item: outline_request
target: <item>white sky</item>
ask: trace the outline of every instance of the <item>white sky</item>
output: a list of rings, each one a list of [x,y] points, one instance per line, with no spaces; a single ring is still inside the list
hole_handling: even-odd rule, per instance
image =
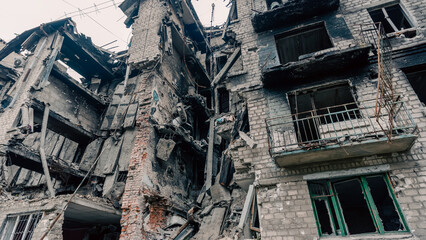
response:
[[[110,50],[117,51],[125,49],[131,35],[131,28],[127,29],[124,24],[125,17],[119,8],[113,5],[117,6],[124,0],[0,0],[0,38],[8,42],[16,36],[24,31],[35,27],[41,24],[65,17],[65,13],[73,19],[77,24],[77,31],[91,37],[93,42],[97,45],[101,46],[112,41],[116,40],[118,41],[104,48],[119,46]],[[211,4],[215,3],[214,25],[219,25],[225,22],[229,9],[225,7],[226,3],[230,0],[191,0],[203,25],[210,26]],[[79,8],[88,14],[79,14],[78,9]]]

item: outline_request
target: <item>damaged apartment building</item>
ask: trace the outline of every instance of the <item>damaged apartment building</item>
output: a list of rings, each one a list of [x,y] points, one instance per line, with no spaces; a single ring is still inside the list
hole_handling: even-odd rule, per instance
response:
[[[223,26],[203,27],[190,0],[124,0],[119,7],[126,16],[125,25],[132,28],[133,36],[128,50],[115,53],[94,45],[90,38],[78,32],[75,23],[69,18],[47,23],[26,31],[7,43],[0,43],[0,239],[330,239],[424,239],[426,235],[426,107],[426,38],[426,2],[419,0],[229,0],[229,17]]]

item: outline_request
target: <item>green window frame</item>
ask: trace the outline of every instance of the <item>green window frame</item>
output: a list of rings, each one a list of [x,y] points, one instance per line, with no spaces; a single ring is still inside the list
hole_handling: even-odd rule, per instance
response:
[[[331,236],[335,235],[344,236],[359,234],[374,234],[403,233],[410,232],[409,228],[398,203],[391,183],[388,174],[381,174],[377,175],[372,175],[352,177],[308,181],[308,186],[310,194],[319,236]]]

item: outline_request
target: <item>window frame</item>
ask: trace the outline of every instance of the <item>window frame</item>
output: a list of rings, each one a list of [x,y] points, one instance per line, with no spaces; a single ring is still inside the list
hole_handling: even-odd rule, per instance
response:
[[[321,237],[326,236],[351,236],[356,235],[356,236],[372,234],[384,235],[386,234],[405,233],[410,232],[410,229],[403,214],[395,195],[394,188],[391,182],[389,174],[380,174],[357,176],[347,177],[335,179],[324,179],[325,184],[327,187],[328,194],[324,195],[315,195],[310,187],[308,187],[312,206],[319,236]],[[371,215],[372,220],[377,231],[373,233],[369,233],[349,234],[348,227],[345,221],[342,208],[335,189],[334,184],[344,181],[355,180],[355,179],[359,180],[363,195]],[[384,227],[366,179],[370,177],[377,177],[379,176],[383,178],[387,188],[389,195],[393,202],[395,209],[404,228],[404,230],[398,231],[385,231]],[[333,234],[329,235],[324,235],[321,230],[321,226],[315,203],[317,199],[326,201],[328,212],[330,220]],[[336,216],[337,224],[333,218],[333,214]],[[336,234],[338,231],[337,226],[339,226],[340,234]],[[334,213],[333,211],[330,205],[333,205]],[[314,183],[317,181],[310,181]]]
[[[387,32],[389,33],[384,32],[388,35],[392,35],[396,33],[405,33],[403,32],[409,31],[416,28],[416,23],[408,13],[407,10],[404,5],[401,4],[400,1],[390,1],[390,2],[367,8],[367,10],[371,19],[375,24],[379,22],[374,22],[374,20],[372,16],[372,13],[376,11],[382,11],[383,14],[386,21],[391,27],[393,30],[393,32]],[[394,7],[398,5],[401,12],[401,13],[411,27],[404,29],[398,29],[397,27],[389,15],[388,10],[385,9],[387,8]],[[381,24],[384,25],[384,23]]]
[[[312,54],[319,51],[323,51],[327,49],[334,48],[335,45],[331,36],[328,29],[327,25],[325,21],[320,21],[308,24],[302,27],[296,27],[280,33],[277,33],[274,37],[275,45],[280,64],[284,65],[290,62],[295,62],[300,61],[299,58],[300,56],[305,55]],[[314,31],[319,30],[324,31],[327,38],[328,43],[324,45],[329,45],[329,47],[324,48],[311,52],[307,53],[303,53],[297,56],[298,59],[294,61],[291,60],[285,61],[284,56],[281,56],[280,51],[281,46],[280,41],[284,39],[292,37],[293,38],[297,36],[302,36],[303,34],[307,34]]]
[[[28,218],[25,223],[25,226],[23,234],[20,239],[26,239],[29,235],[30,239],[32,237],[37,226],[37,225],[43,217],[45,213],[41,212],[32,212],[28,213],[14,214],[7,215],[2,224],[0,230],[0,240],[5,240],[16,237],[14,236],[16,232],[18,224],[22,217],[28,216]],[[15,217],[17,218],[12,222],[13,226],[10,236],[6,236],[4,233],[5,230],[8,225],[8,221],[10,218],[14,218]],[[36,217],[38,218],[35,223],[33,228],[32,228],[30,232],[31,223],[35,216]]]

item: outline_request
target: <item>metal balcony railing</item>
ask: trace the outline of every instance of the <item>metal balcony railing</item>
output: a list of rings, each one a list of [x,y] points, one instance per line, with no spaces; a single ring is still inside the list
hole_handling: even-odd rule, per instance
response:
[[[301,150],[307,150],[320,148],[334,145],[347,146],[354,143],[360,143],[373,140],[386,139],[389,134],[386,129],[390,122],[384,120],[375,116],[375,100],[359,103],[349,103],[285,116],[267,119],[266,122],[269,139],[269,145],[271,154],[276,154]],[[407,134],[413,134],[416,130],[416,125],[403,102],[394,102],[394,108],[395,110],[392,119],[393,126],[391,135],[393,138]]]

